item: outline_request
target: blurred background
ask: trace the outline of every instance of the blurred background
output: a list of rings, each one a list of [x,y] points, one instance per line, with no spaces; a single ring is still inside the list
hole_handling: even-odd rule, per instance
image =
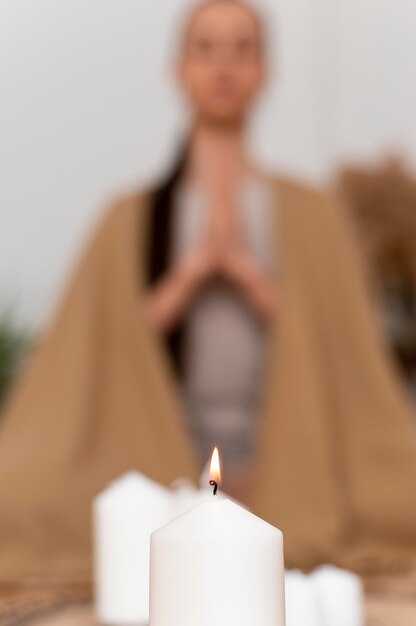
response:
[[[186,114],[170,70],[169,57],[176,43],[177,26],[190,3],[186,0],[125,0],[121,3],[114,0],[2,0],[0,4],[0,68],[2,87],[0,114],[0,308],[13,311],[15,322],[36,331],[54,305],[59,288],[82,240],[102,207],[102,201],[126,183],[144,180],[162,171],[171,158],[175,137]],[[272,22],[270,85],[256,111],[252,131],[253,148],[262,161],[314,181],[326,180],[348,162],[364,169],[377,166],[384,156],[397,155],[413,175],[416,167],[416,103],[415,42],[416,4],[410,0],[256,0]]]

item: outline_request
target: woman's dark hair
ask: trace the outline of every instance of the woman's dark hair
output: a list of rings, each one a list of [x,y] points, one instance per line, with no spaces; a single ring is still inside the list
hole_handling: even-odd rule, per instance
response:
[[[152,285],[157,282],[165,272],[168,266],[170,249],[170,237],[173,213],[173,204],[175,195],[184,173],[187,164],[188,150],[188,140],[182,142],[176,155],[173,165],[165,178],[152,194],[153,200],[152,199],[150,234],[149,258],[148,271],[148,284]]]
[[[174,201],[175,195],[183,177],[187,165],[189,141],[187,137],[181,143],[169,172],[158,187],[153,191],[151,211],[148,254],[148,285],[152,286],[163,276],[168,269],[170,257]],[[166,338],[169,351],[172,357],[177,374],[181,374],[181,348],[183,333],[183,325],[178,325]]]

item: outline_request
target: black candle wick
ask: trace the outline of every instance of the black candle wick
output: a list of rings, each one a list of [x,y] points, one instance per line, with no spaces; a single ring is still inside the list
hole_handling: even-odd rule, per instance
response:
[[[210,485],[214,487],[213,491],[213,495],[216,495],[218,487],[218,483],[214,480],[210,480],[209,483]]]

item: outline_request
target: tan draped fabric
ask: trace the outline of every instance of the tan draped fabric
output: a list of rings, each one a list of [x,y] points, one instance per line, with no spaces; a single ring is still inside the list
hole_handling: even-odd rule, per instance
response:
[[[416,428],[395,371],[386,359],[367,299],[359,260],[347,221],[331,190],[321,190],[283,176],[272,176],[276,197],[276,233],[280,278],[276,288],[277,309],[271,330],[261,425],[253,474],[253,486],[247,503],[258,514],[284,530],[287,565],[308,568],[320,562],[333,562],[362,572],[407,574],[416,561]],[[134,467],[166,485],[182,474],[197,480],[197,464],[187,431],[169,357],[162,342],[150,328],[144,310],[146,245],[151,191],[143,190],[120,197],[110,204],[72,278],[53,321],[10,398],[0,432],[0,580],[56,579],[74,581],[89,580],[91,555],[90,506],[92,497],[120,473]]]

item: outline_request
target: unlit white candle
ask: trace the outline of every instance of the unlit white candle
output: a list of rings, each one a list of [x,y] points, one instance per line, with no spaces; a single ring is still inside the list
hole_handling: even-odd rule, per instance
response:
[[[252,626],[256,624],[263,626],[285,626],[283,539],[282,532],[229,499],[212,496],[210,500],[204,501],[152,533],[150,552],[150,626]]]
[[[291,570],[286,572],[285,577],[286,624],[286,626],[329,626],[322,619],[319,601],[311,580],[311,576],[305,574],[298,570]]]
[[[355,574],[349,571],[343,570],[331,565],[325,565],[315,570],[310,576],[311,582],[317,596],[322,616],[322,623],[328,626],[364,626],[364,597],[363,584],[360,578]]]
[[[172,503],[170,490],[154,482],[138,472],[129,472],[114,482],[95,499],[93,506],[95,570],[95,597],[96,617],[102,624],[116,624],[122,626],[137,626],[148,623],[149,599],[149,544],[151,532],[171,519]]]

